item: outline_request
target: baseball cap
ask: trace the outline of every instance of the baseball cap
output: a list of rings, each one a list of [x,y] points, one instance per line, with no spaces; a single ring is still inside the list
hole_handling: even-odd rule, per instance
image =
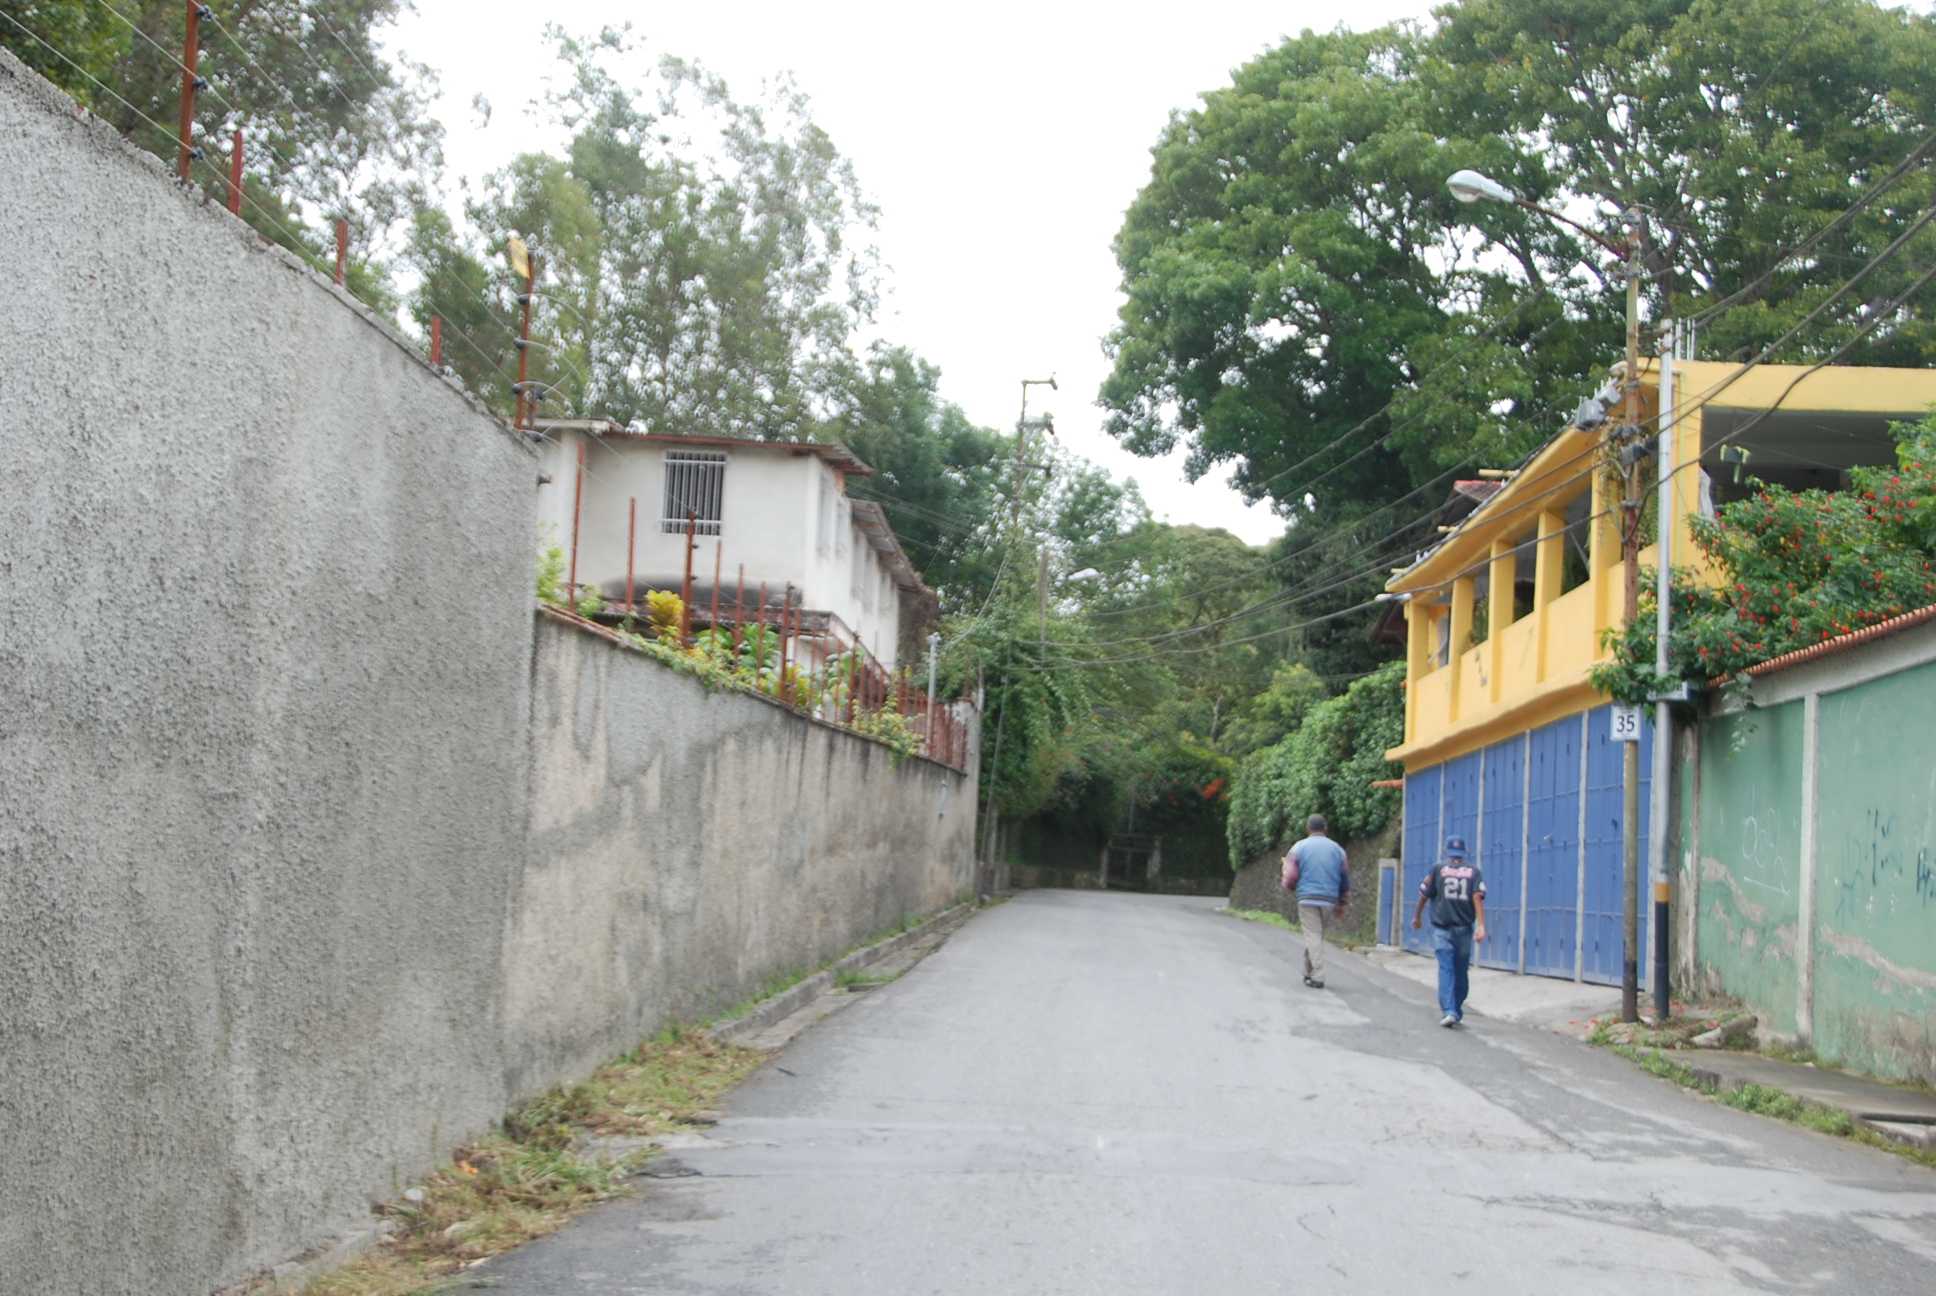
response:
[[[1466,843],[1462,837],[1452,836],[1445,839],[1445,852],[1447,856],[1463,858],[1467,853]]]

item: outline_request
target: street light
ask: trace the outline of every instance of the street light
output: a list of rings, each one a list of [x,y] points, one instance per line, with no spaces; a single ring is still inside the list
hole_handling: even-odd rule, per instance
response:
[[[1514,194],[1509,188],[1478,172],[1467,169],[1456,172],[1446,181],[1455,198],[1464,204],[1484,200],[1518,205],[1571,227],[1621,259],[1626,273],[1626,357],[1622,385],[1625,397],[1624,423],[1610,437],[1631,447],[1639,444],[1641,419],[1639,369],[1639,286],[1641,274],[1636,211],[1625,208],[1621,217],[1627,237],[1616,242],[1565,216]],[[1623,744],[1624,943],[1622,973],[1622,1021],[1638,1021],[1639,795],[1639,745],[1637,739]],[[1620,455],[1623,489],[1620,524],[1624,573],[1624,620],[1630,626],[1638,616],[1639,582],[1638,561],[1641,502],[1639,495],[1639,454]],[[1669,524],[1663,514],[1661,529],[1664,535]],[[1666,734],[1657,734],[1656,742],[1666,742]],[[1665,939],[1664,930],[1656,933],[1656,940]]]

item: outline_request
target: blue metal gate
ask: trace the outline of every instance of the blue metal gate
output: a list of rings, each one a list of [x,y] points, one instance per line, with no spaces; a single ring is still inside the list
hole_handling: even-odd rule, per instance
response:
[[[1481,965],[1617,985],[1622,976],[1624,910],[1623,751],[1611,737],[1611,707],[1601,706],[1406,777],[1403,879],[1398,899],[1406,916],[1403,947],[1424,953],[1430,949],[1429,934],[1409,930],[1409,917],[1423,878],[1448,835],[1464,836],[1485,872],[1489,937],[1475,952]],[[1653,727],[1646,724],[1640,741],[1640,840],[1647,840]],[[1638,936],[1641,983],[1646,984],[1650,894],[1643,880]]]
[[[1624,836],[1623,743],[1611,740],[1611,706],[1603,706],[1588,712],[1587,793],[1581,975],[1585,981],[1617,985],[1621,982],[1624,944]],[[1653,725],[1643,722],[1639,754],[1640,776],[1638,833],[1641,844],[1641,890],[1638,933],[1639,973],[1643,986],[1649,977],[1646,956],[1651,899],[1646,869]]]
[[[1522,870],[1526,739],[1521,736],[1485,749],[1483,760],[1482,825],[1475,848],[1486,886],[1487,939],[1475,947],[1480,965],[1518,971]]]
[[[1417,952],[1430,952],[1429,932],[1412,930],[1409,922],[1419,888],[1429,867],[1437,858],[1442,778],[1444,766],[1435,766],[1407,776],[1405,780],[1401,880],[1396,899],[1401,915],[1401,942],[1403,948]]]
[[[1435,854],[1443,855],[1443,839],[1455,835],[1463,838],[1469,851],[1476,848],[1479,826],[1479,804],[1482,756],[1480,752],[1473,752],[1446,762],[1443,767],[1445,781],[1439,840],[1435,845]]]
[[[1574,715],[1535,730],[1528,735],[1529,786],[1527,823],[1525,972],[1570,979],[1575,973],[1575,942],[1578,904],[1579,814],[1581,791],[1583,716]]]

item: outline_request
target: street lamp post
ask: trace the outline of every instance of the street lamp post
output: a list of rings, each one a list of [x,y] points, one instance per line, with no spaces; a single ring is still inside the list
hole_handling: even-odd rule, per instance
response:
[[[1624,623],[1631,625],[1638,615],[1639,591],[1638,549],[1642,505],[1639,494],[1641,406],[1639,371],[1639,288],[1641,273],[1637,213],[1630,209],[1623,213],[1625,239],[1613,241],[1571,218],[1514,194],[1509,188],[1475,170],[1460,170],[1447,179],[1448,187],[1459,202],[1496,201],[1520,206],[1573,228],[1622,260],[1626,281],[1626,320],[1623,425],[1613,438],[1621,444],[1622,497],[1619,514],[1624,582]],[[1637,739],[1623,743],[1623,912],[1622,1021],[1638,1021],[1638,920],[1640,895],[1639,782],[1639,746]]]

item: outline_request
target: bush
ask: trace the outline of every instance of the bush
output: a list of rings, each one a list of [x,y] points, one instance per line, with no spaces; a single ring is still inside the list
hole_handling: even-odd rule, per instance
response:
[[[1231,793],[1227,833],[1232,869],[1240,869],[1263,852],[1279,850],[1301,833],[1305,817],[1323,813],[1339,840],[1368,836],[1387,826],[1403,801],[1398,790],[1371,788],[1372,781],[1399,777],[1402,768],[1385,759],[1384,752],[1404,741],[1403,663],[1393,663],[1353,683],[1346,693],[1313,707],[1295,734],[1247,759],[1237,772]]]

